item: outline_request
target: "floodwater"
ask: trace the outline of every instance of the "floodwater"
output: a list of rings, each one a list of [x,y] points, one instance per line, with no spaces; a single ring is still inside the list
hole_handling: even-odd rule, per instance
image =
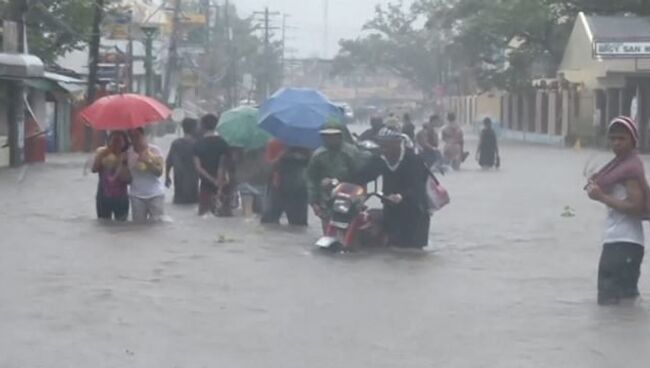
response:
[[[324,256],[310,246],[319,233],[316,222],[306,231],[262,227],[253,219],[198,219],[193,208],[168,206],[174,222],[150,227],[101,225],[93,219],[96,177],[82,175],[83,156],[58,156],[46,165],[32,166],[26,171],[0,171],[0,367],[167,367],[171,368],[234,367],[330,368],[335,367],[569,367],[574,368],[647,367],[650,360],[650,308],[647,301],[604,309],[595,304],[596,274],[604,209],[584,197],[584,164],[596,155],[604,161],[605,153],[508,144],[502,148],[503,169],[484,173],[469,161],[464,170],[441,178],[452,195],[452,204],[433,218],[430,250],[421,253],[383,252]],[[640,286],[645,297],[650,296],[647,265]],[[562,217],[567,205],[576,216]]]

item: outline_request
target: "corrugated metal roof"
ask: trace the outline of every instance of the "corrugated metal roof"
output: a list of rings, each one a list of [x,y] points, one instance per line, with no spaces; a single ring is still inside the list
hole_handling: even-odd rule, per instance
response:
[[[586,20],[592,34],[595,39],[610,39],[623,40],[650,39],[650,17],[626,16],[593,16],[587,15]]]

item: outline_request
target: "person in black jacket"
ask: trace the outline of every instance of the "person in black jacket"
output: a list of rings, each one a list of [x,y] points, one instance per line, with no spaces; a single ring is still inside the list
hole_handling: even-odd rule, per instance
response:
[[[405,248],[425,248],[428,244],[428,240],[430,221],[430,216],[426,191],[426,185],[429,173],[422,159],[405,146],[404,136],[400,132],[386,128],[380,131],[378,139],[382,148],[382,154],[375,157],[357,172],[356,183],[365,184],[374,180],[381,176],[385,198],[383,212],[383,226],[388,236],[390,245]]]
[[[359,142],[366,141],[376,141],[379,131],[384,127],[384,123],[382,117],[372,117],[370,120],[371,127],[362,133],[357,139]]]

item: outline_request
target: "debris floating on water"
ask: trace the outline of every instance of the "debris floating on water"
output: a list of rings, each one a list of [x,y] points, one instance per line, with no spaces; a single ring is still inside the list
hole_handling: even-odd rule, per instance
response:
[[[236,239],[228,237],[229,236],[224,235],[220,235],[216,238],[215,242],[221,244],[228,243],[232,243],[236,242]]]
[[[569,206],[565,206],[563,212],[561,216],[564,217],[568,218],[577,216],[576,215],[575,212],[575,210]]]

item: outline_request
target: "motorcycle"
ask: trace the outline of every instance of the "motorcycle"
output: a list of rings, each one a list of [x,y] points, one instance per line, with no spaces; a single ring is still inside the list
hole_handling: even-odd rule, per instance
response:
[[[370,209],[366,204],[371,198],[375,197],[384,200],[384,196],[378,192],[368,193],[364,187],[349,183],[341,183],[336,180],[329,184],[332,188],[329,204],[330,216],[324,227],[324,235],[314,244],[319,248],[334,251],[351,251],[360,247],[386,246],[388,242],[387,237],[383,231],[381,225],[382,209]]]

